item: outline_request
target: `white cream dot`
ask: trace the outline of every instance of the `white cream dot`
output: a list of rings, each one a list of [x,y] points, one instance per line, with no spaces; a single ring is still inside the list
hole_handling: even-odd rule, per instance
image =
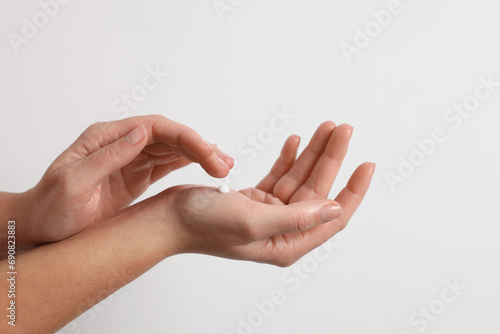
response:
[[[218,190],[220,190],[218,191],[222,193],[226,193],[230,192],[230,190],[228,186],[229,185],[223,184],[225,185],[220,186]]]

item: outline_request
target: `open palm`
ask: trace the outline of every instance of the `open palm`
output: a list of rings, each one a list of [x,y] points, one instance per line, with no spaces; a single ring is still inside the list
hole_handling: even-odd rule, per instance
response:
[[[346,153],[353,128],[346,124],[336,127],[333,122],[325,122],[317,129],[310,142],[297,160],[296,156],[300,139],[296,136],[290,137],[285,143],[280,156],[269,173],[256,187],[224,194],[217,193],[213,188],[186,186],[175,187],[166,191],[164,195],[169,196],[173,195],[178,198],[171,207],[173,211],[177,210],[184,223],[182,230],[187,234],[180,239],[188,240],[185,252],[198,252],[238,259],[242,259],[288,266],[309,251],[318,246],[343,229],[360,204],[369,186],[374,169],[374,163],[365,163],[358,167],[351,177],[347,185],[338,195],[334,201],[326,200]],[[337,203],[342,207],[342,215],[327,222],[321,220],[319,216],[320,208]]]

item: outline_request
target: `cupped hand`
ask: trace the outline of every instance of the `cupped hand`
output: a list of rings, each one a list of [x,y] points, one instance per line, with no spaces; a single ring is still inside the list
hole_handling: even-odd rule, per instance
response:
[[[73,235],[128,206],[153,183],[172,171],[194,162],[199,163],[206,172],[215,177],[225,177],[234,164],[232,159],[213,145],[207,143],[192,129],[158,115],[131,117],[120,121],[96,123],[85,130],[77,140],[54,161],[36,186],[23,194],[24,206],[30,212],[23,222],[28,236],[27,241],[33,245],[60,240]]]
[[[166,248],[169,254],[187,252],[204,253],[229,258],[269,263],[281,266],[287,266],[293,263],[306,253],[315,248],[343,229],[360,204],[368,189],[375,167],[373,163],[364,163],[355,170],[346,186],[337,196],[334,201],[327,198],[347,151],[348,143],[352,133],[352,127],[345,125],[335,126],[334,122],[325,122],[316,131],[309,144],[296,160],[296,155],[300,139],[296,136],[290,137],[285,143],[280,156],[267,176],[254,188],[220,194],[214,187],[186,186],[179,186],[171,188],[159,195],[162,209],[169,223],[165,224]]]

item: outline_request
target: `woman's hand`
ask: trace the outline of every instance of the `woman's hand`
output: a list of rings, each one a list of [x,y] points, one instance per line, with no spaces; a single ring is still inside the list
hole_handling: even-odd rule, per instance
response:
[[[369,186],[375,165],[371,163],[365,163],[358,167],[351,177],[347,185],[338,195],[334,201],[326,199],[344,158],[353,129],[348,125],[335,126],[334,122],[326,122],[319,127],[304,152],[296,159],[299,140],[298,136],[292,136],[286,141],[281,154],[269,174],[254,188],[226,193],[219,193],[216,188],[195,186],[179,186],[171,188],[151,199],[150,204],[143,203],[148,207],[161,213],[157,219],[165,221],[165,245],[167,254],[190,252],[204,253],[228,258],[248,260],[286,266],[293,263],[305,254],[321,244],[343,229],[360,204]]]
[[[194,130],[161,116],[154,115],[130,118],[118,121],[98,123],[91,126],[66,150],[54,161],[37,185],[25,193],[21,194],[22,206],[27,216],[17,217],[25,235],[25,246],[57,241],[73,235],[128,206],[153,183],[172,171],[187,165],[192,162],[197,162],[213,177],[225,177],[234,164],[232,159],[214,146],[207,143]]]

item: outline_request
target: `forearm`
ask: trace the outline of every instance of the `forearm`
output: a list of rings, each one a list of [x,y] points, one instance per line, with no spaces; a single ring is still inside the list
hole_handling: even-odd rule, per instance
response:
[[[138,212],[136,205],[123,213],[94,228],[90,229],[63,241],[38,247],[17,257],[16,271],[18,272],[16,284],[18,290],[16,294],[15,303],[18,316],[15,328],[7,324],[8,320],[5,316],[1,317],[0,332],[11,333],[43,333],[54,332],[95,304],[145,272],[169,255],[169,251],[164,247],[162,222],[157,221],[146,214]],[[8,281],[4,278],[0,283],[1,305],[7,305]],[[3,277],[8,270],[6,261],[1,261],[0,269]]]

